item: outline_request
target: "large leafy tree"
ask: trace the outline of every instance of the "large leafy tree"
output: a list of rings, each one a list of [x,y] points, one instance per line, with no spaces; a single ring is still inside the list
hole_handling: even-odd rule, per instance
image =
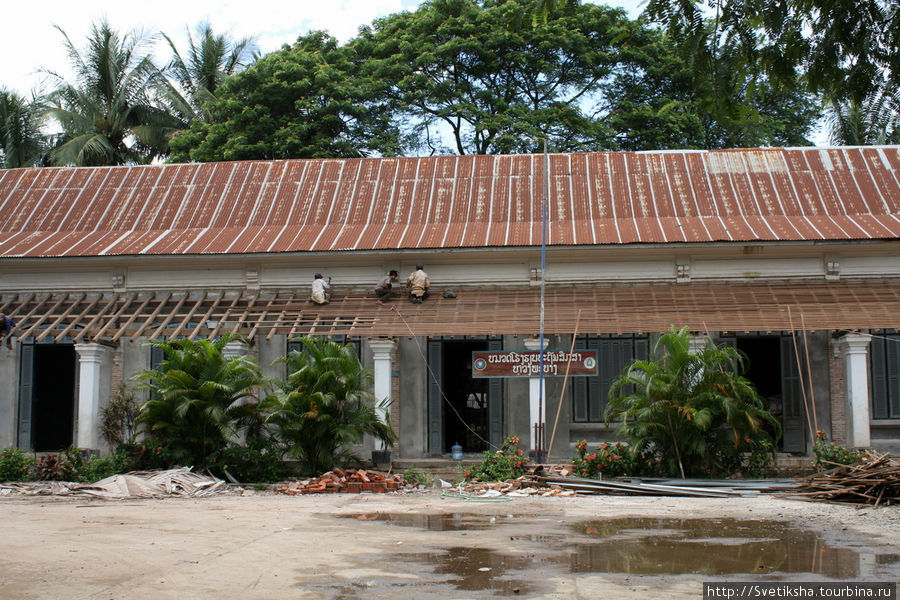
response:
[[[159,77],[159,72],[148,56],[142,54],[146,40],[133,31],[122,36],[103,19],[92,25],[85,49],[80,51],[61,28],[57,28],[63,36],[64,44],[74,72],[74,81],[68,81],[60,74],[47,71],[55,87],[48,97],[48,114],[58,122],[62,130],[58,143],[50,153],[53,164],[90,166],[145,163],[166,152],[168,135],[178,126],[177,122],[154,102],[151,95],[152,85]]]
[[[379,420],[371,390],[372,376],[361,364],[352,345],[344,345],[319,337],[300,338],[303,350],[291,352],[284,360],[288,373],[278,392],[265,399],[261,405],[273,434],[300,463],[304,473],[316,474],[336,466],[359,460],[353,453],[353,445],[361,441],[363,434],[369,434],[389,445],[396,440],[391,427]]]
[[[195,26],[195,36],[188,28],[187,35],[188,47],[184,57],[170,36],[162,34],[172,52],[172,58],[164,71],[167,76],[162,83],[162,94],[172,113],[180,118],[185,128],[195,120],[210,121],[212,117],[205,105],[216,99],[216,92],[226,78],[240,72],[253,61],[254,43],[251,37],[234,40],[223,34],[216,34],[208,21],[204,21]]]
[[[859,108],[877,101],[895,115],[900,111],[900,5],[893,0],[649,0],[646,11],[649,16],[665,24],[671,35],[692,45],[698,58],[717,54],[717,49],[727,43],[737,43],[740,55],[747,64],[758,63],[764,66],[771,79],[787,85],[801,79],[829,105]],[[714,25],[712,30],[706,27],[707,18],[711,18]]]
[[[227,334],[212,342],[205,340],[194,341],[186,339],[151,343],[164,351],[165,358],[158,367],[136,375],[139,387],[153,391],[152,397],[140,407],[136,422],[142,432],[162,445],[181,465],[204,465],[209,456],[240,440],[241,435],[258,435],[261,425],[261,419],[254,399],[259,389],[268,385],[254,358],[247,355],[228,357],[223,350],[227,344],[237,341],[248,342],[243,338]]]
[[[809,145],[809,137],[820,112],[817,101],[800,86],[787,87],[774,83],[756,65],[745,63],[735,43],[729,43],[717,48],[717,55],[704,54],[701,61],[691,46],[657,29],[646,29],[642,34],[647,40],[630,48],[612,82],[604,85],[604,95],[608,103],[608,123],[616,131],[618,148],[626,150],[745,147],[780,145]]]
[[[189,130],[172,139],[173,161],[204,161],[283,158],[354,157],[375,153],[395,154],[398,149],[388,115],[372,99],[371,86],[358,72],[364,59],[323,32],[314,32],[299,38],[295,44],[267,55],[242,72],[226,80],[217,92],[217,99],[205,105],[214,117],[212,122],[195,121]]]
[[[43,123],[42,105],[36,100],[29,101],[16,93],[0,88],[0,167],[9,168],[34,166],[40,163],[47,153],[47,141],[41,130]]]
[[[731,474],[734,458],[764,442],[771,441],[764,423],[777,432],[781,426],[766,410],[753,385],[743,375],[745,356],[734,348],[714,345],[710,339],[703,350],[691,352],[687,327],[677,331],[673,328],[660,337],[654,350],[655,360],[635,360],[611,386],[606,414],[608,422],[620,422],[619,430],[626,435],[638,454],[655,457],[666,474],[685,476]]]
[[[569,6],[553,18],[531,26],[521,23],[520,14],[529,7],[531,0],[435,0],[422,4],[416,12],[399,13],[377,20],[350,43],[359,54],[369,56],[362,69],[374,80],[384,83],[380,93],[391,100],[400,120],[408,125],[409,139],[421,142],[409,148],[414,152],[503,153],[535,150],[546,137],[551,148],[558,151],[602,149],[614,146],[610,129],[599,117],[599,84],[613,73],[621,52],[640,26],[626,18],[623,11],[591,4]]]

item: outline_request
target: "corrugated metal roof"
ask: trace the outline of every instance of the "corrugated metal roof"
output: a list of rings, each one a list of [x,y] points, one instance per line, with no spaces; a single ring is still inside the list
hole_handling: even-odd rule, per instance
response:
[[[88,168],[9,169],[0,171],[0,257],[246,253],[540,245],[545,162],[542,154],[400,158],[294,160]],[[897,238],[900,233],[900,146],[623,153],[551,154],[547,240],[549,245],[573,245],[778,240],[840,240]]]
[[[371,292],[359,290],[333,294],[331,304],[320,306],[307,301],[305,290],[241,290],[80,293],[23,293],[1,299],[0,310],[17,321],[16,336],[59,341],[67,337],[84,342],[115,342],[121,339],[195,337],[211,338],[226,332],[272,337],[277,334],[296,335],[404,336],[535,335],[539,332],[539,290],[530,287],[458,288],[456,298],[432,297],[420,306],[398,299],[381,307]],[[848,282],[635,284],[551,286],[546,289],[546,334],[585,334],[627,334],[665,331],[673,324],[699,332],[739,332],[857,329],[900,329],[900,280],[864,280]],[[603,306],[603,310],[580,310],[584,307]]]

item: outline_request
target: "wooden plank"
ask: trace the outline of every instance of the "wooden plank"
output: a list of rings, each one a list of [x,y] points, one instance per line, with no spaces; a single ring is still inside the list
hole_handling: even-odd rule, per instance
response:
[[[152,292],[135,311],[132,315],[126,322],[116,333],[112,338],[113,342],[117,341],[124,333],[127,328],[133,323],[155,295]]]
[[[72,329],[81,322],[82,319],[99,303],[102,298],[102,295],[98,294],[96,298],[83,309],[76,318],[59,333],[54,338],[57,343],[67,336]]]
[[[22,339],[30,337],[34,331],[38,329],[43,322],[52,316],[53,312],[61,305],[63,304],[68,297],[68,294],[62,296],[50,309],[45,312],[42,312],[36,321],[25,331],[17,335]]]
[[[144,321],[137,329],[135,333],[130,338],[132,342],[134,342],[143,335],[149,325],[154,322],[156,318],[166,305],[174,293],[169,291],[159,302],[156,308]]]
[[[86,293],[81,293],[76,300],[72,301],[68,308],[43,331],[35,338],[35,342],[40,342],[45,337],[52,333],[61,322],[70,316],[75,307],[86,297]]]
[[[107,329],[111,327],[131,304],[137,296],[137,292],[133,292],[125,300],[121,308],[114,313],[108,320],[106,324],[93,336],[92,341],[96,342],[103,336]]]
[[[202,327],[203,328],[216,308],[224,297],[225,293],[223,289],[219,294],[210,307],[201,319],[196,327],[192,331],[188,337],[189,340],[193,340]]]

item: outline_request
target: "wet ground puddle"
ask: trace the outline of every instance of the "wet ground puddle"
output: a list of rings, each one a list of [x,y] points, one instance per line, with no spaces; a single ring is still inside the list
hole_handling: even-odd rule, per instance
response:
[[[900,572],[900,555],[883,550],[867,548],[850,540],[826,539],[822,532],[782,521],[720,519],[624,518],[589,521],[557,521],[539,518],[535,515],[422,514],[370,513],[344,516],[361,521],[378,521],[426,530],[459,532],[460,536],[424,552],[395,555],[390,560],[428,566],[438,578],[453,584],[457,590],[488,590],[517,593],[527,591],[519,582],[528,581],[522,574],[545,567],[568,573],[617,573],[637,575],[680,575],[693,574],[713,576],[765,575],[767,579],[796,579],[796,574],[841,580],[870,578]],[[495,527],[508,534],[508,552],[466,545],[465,532]]]

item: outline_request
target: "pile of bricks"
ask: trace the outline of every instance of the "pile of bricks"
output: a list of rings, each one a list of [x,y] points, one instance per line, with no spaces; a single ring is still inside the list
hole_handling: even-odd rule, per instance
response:
[[[275,491],[283,494],[292,495],[324,493],[381,493],[400,490],[404,484],[402,476],[394,474],[376,471],[360,469],[352,469],[344,470],[336,468],[317,477],[283,484],[275,487]]]

